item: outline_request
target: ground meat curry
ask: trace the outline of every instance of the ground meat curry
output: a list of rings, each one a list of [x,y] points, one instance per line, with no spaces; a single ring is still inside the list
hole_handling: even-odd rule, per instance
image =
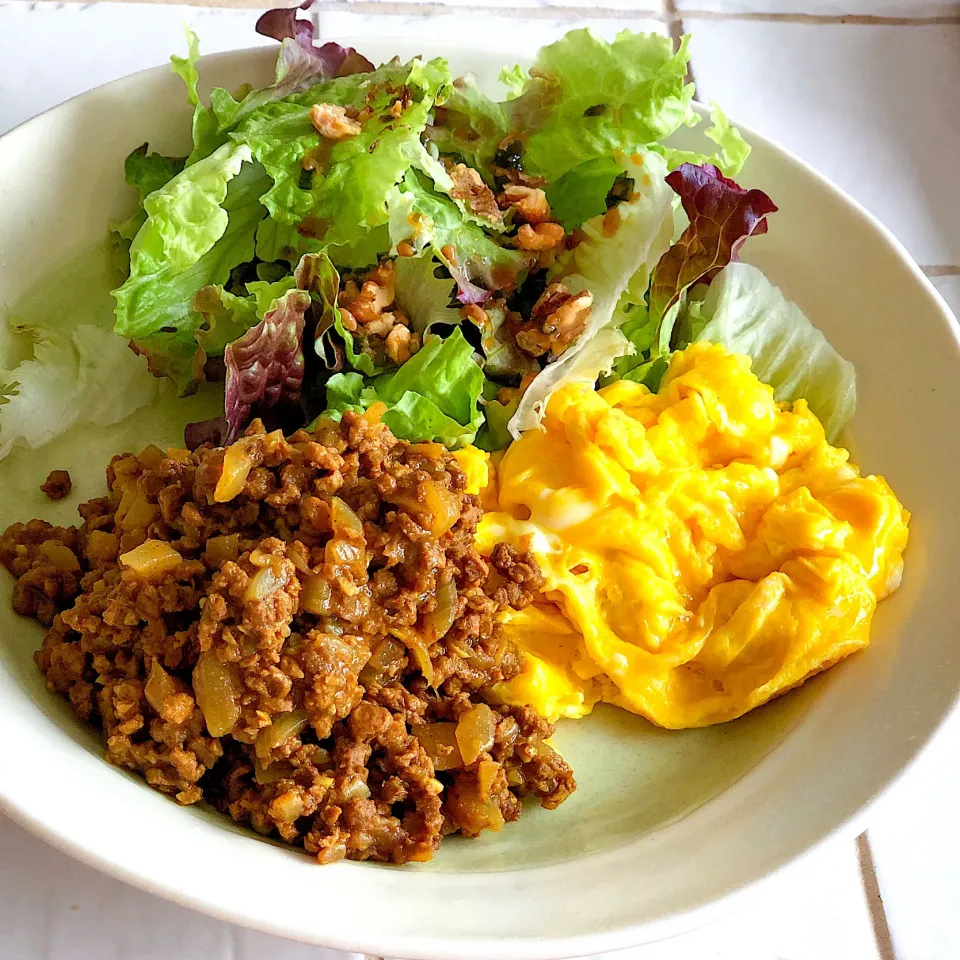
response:
[[[521,654],[500,634],[499,613],[528,604],[542,580],[535,561],[502,544],[487,561],[473,547],[480,506],[455,459],[439,444],[398,442],[372,411],[285,437],[256,423],[230,447],[162,451],[155,447],[114,458],[107,471],[108,496],[81,505],[82,526],[61,529],[39,520],[11,526],[0,540],[0,560],[16,578],[13,608],[49,627],[36,659],[51,688],[66,697],[79,717],[102,725],[109,761],[142,774],[150,785],[187,805],[203,800],[258,831],[302,846],[322,862],[349,858],[397,862],[429,860],[446,833],[478,834],[518,818],[526,795],[553,809],[576,788],[570,768],[546,741],[554,728],[528,707],[491,706],[484,700],[484,689],[521,671]]]

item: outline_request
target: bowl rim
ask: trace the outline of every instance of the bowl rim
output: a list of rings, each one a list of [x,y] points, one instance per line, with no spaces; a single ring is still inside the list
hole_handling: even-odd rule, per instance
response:
[[[550,960],[605,952],[666,940],[707,924],[756,898],[764,886],[793,864],[808,860],[827,844],[852,840],[863,831],[876,805],[903,781],[954,721],[960,722],[960,690],[927,735],[918,738],[914,753],[896,774],[876,789],[866,802],[818,839],[741,886],[695,908],[671,913],[658,918],[573,936],[504,939],[496,938],[461,940],[429,934],[417,937],[374,933],[358,928],[348,936],[333,934],[320,939],[284,925],[241,913],[128,867],[98,849],[96,844],[77,839],[36,817],[28,805],[0,791],[0,811],[44,841],[77,860],[140,889],[224,921],[283,938],[291,938],[344,951],[421,960],[444,958],[455,960]],[[960,324],[943,297],[893,232],[874,214],[789,149],[731,118],[750,143],[763,145],[794,164],[821,191],[864,222],[907,269],[912,278],[937,305],[960,349]],[[122,86],[134,79],[169,74],[169,65],[161,64],[126,75],[77,94],[25,120],[0,135],[0,152],[15,137],[25,136],[46,117],[91,94]],[[198,63],[212,67],[275,53],[275,46],[257,45],[203,56]],[[493,52],[456,43],[443,45],[450,60]],[[341,43],[360,46],[391,42],[385,36],[359,38],[343,37]],[[497,52],[504,58],[529,59],[531,50],[512,47]],[[696,110],[706,117],[709,108],[695,101]]]

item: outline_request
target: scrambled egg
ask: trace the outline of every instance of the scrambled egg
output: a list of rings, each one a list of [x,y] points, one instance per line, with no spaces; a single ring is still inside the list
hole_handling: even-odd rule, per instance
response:
[[[909,516],[882,477],[860,477],[846,451],[827,445],[821,425],[802,400],[791,405],[775,403],[772,389],[751,374],[750,359],[706,343],[676,354],[658,393],[624,380],[596,392],[585,385],[568,385],[552,397],[542,431],[530,431],[509,447],[498,466],[473,447],[456,454],[486,509],[478,530],[479,549],[487,555],[499,541],[533,551],[546,579],[542,602],[506,617],[505,632],[527,653],[526,671],[496,690],[505,703],[528,703],[548,718],[584,716],[600,699],[631,710],[668,729],[702,726],[736,718],[867,645],[875,603],[899,585]]]

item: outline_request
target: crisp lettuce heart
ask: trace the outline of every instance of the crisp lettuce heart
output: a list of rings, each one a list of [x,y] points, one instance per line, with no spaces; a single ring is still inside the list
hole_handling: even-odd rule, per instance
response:
[[[796,304],[790,301],[755,267],[742,263],[733,263],[721,270],[710,286],[702,305],[702,316],[706,321],[696,340],[721,344],[731,351],[751,356],[756,376],[773,386],[776,400],[789,401],[804,399],[823,424],[828,441],[834,442],[856,409],[856,379],[854,367],[836,351]]]

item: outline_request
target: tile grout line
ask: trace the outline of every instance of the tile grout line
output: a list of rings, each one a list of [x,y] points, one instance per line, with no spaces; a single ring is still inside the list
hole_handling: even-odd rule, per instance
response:
[[[676,50],[678,49],[684,33],[683,19],[677,9],[675,0],[662,0],[663,18],[667,26],[670,37]],[[693,84],[695,101],[700,99],[691,57],[687,65],[686,82]]]
[[[706,10],[684,10],[684,16],[689,19],[724,21],[764,22],[811,25],[899,26],[960,25],[960,14],[950,14],[900,17],[866,14],[816,14],[797,12],[790,13],[770,12],[726,12]]]
[[[489,13],[532,19],[622,19],[639,18],[666,21],[670,16],[663,11],[648,8],[631,9],[596,6],[504,7],[492,2],[479,2],[453,7],[439,0],[420,2],[416,0],[326,0],[318,11],[377,13],[388,15],[424,16],[444,12]],[[684,11],[684,18],[717,21],[764,22],[806,25],[917,26],[960,25],[960,14],[949,14],[903,17],[863,14],[823,14],[764,12],[728,12],[692,9]],[[185,5],[213,9],[258,9],[264,7],[264,0],[183,0]],[[166,3],[170,0],[116,0],[121,3]],[[59,0],[69,5],[80,6],[90,0]],[[668,0],[664,0],[664,6],[675,6]]]
[[[662,12],[656,9],[636,8],[627,10],[600,6],[514,7],[502,6],[491,0],[462,5],[452,6],[440,0],[421,2],[417,0],[324,0],[314,13],[319,15],[325,12],[349,12],[390,16],[425,17],[441,13],[479,13],[540,20],[587,19],[643,19],[664,20]],[[221,10],[262,9],[267,0],[177,0],[187,6]],[[166,4],[171,0],[116,0],[116,2],[133,5],[137,3]],[[90,0],[57,0],[75,6],[87,4]]]
[[[553,20],[577,18],[582,19],[622,19],[629,17],[664,20],[661,10],[643,8],[627,10],[598,6],[516,7],[504,6],[491,2],[481,2],[452,6],[440,0],[424,2],[397,0],[326,0],[316,12],[321,13],[326,10],[342,12],[375,13],[391,15],[424,16],[440,13],[484,13],[520,18]]]
[[[936,278],[954,276],[960,276],[960,266],[952,265],[919,265],[922,272],[929,278]]]
[[[857,837],[855,843],[857,853],[861,882],[866,899],[871,924],[881,960],[898,960],[893,944],[880,889],[874,861],[867,834],[865,831]]]

